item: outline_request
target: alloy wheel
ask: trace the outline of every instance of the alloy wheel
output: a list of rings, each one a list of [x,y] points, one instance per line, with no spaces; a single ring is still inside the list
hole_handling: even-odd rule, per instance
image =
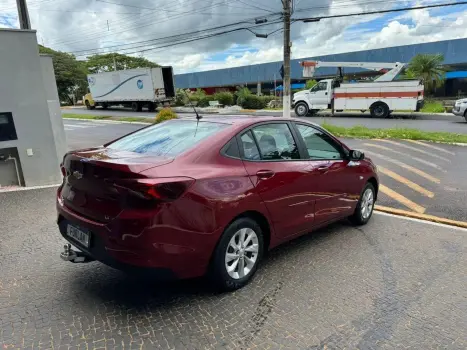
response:
[[[255,266],[258,260],[259,254],[259,248],[258,237],[255,231],[250,228],[244,228],[237,231],[232,237],[227,247],[225,255],[225,265],[227,272],[232,279],[240,279],[248,276]]]
[[[374,196],[373,192],[371,188],[367,188],[363,194],[362,196],[361,207],[361,212],[362,216],[365,220],[369,218],[372,212],[374,203]]]

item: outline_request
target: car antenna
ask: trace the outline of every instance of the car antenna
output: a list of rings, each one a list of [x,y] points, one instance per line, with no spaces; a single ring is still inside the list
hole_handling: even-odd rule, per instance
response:
[[[194,111],[196,115],[197,123],[194,137],[196,137],[198,127],[200,119],[202,119],[202,116],[198,114],[198,113],[194,105],[192,104],[190,99],[185,89],[182,89],[187,97],[190,104],[193,108]]]

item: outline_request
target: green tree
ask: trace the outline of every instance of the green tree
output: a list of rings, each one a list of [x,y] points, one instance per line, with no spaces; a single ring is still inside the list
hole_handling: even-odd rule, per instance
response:
[[[305,88],[309,90],[310,89],[315,85],[317,84],[317,81],[315,80],[308,80],[307,79]]]
[[[88,70],[90,74],[114,71],[114,59],[115,57],[116,66],[117,70],[121,70],[139,68],[152,68],[159,67],[159,65],[144,58],[140,57],[135,57],[122,54],[114,53],[110,53],[106,54],[98,54],[88,57],[86,64]]]
[[[57,87],[60,101],[65,101],[73,104],[72,94],[78,99],[87,92],[87,72],[86,67],[83,61],[78,61],[75,56],[67,53],[58,51],[39,45],[39,52],[42,54],[46,54],[52,56]]]
[[[413,57],[408,66],[406,74],[407,76],[411,76],[419,79],[423,79],[425,86],[426,90],[431,92],[435,88],[443,85],[445,78],[445,73],[446,71],[443,65],[444,60],[444,56],[441,54],[418,54]]]

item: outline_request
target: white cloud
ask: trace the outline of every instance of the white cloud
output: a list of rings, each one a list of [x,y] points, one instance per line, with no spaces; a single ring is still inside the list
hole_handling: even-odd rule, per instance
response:
[[[282,60],[282,37],[280,32],[266,39],[258,39],[245,30],[207,39],[164,48],[157,47],[172,44],[174,39],[162,40],[151,46],[146,42],[129,46],[122,45],[184,33],[193,33],[186,38],[192,37],[200,30],[269,14],[281,10],[280,1],[256,0],[253,4],[266,10],[259,10],[245,4],[230,0],[104,0],[129,5],[129,7],[118,6],[97,0],[29,0],[29,5],[32,24],[38,31],[38,40],[55,49],[75,52],[80,50],[115,46],[109,50],[132,47],[128,52],[154,48],[159,49],[143,52],[143,56],[162,64],[174,66],[176,73],[214,69]],[[379,14],[368,16],[338,18],[312,23],[294,23],[292,29],[292,58],[298,58],[430,41],[467,37],[467,11],[465,5],[455,12],[419,10],[406,12],[396,17]],[[370,11],[419,4],[439,2],[438,0],[409,1],[323,0],[306,2],[302,0],[297,9],[314,8],[303,12],[297,11],[293,17],[302,17]],[[16,0],[0,0],[0,28],[5,15],[18,26],[15,14]],[[258,32],[267,33],[280,28],[279,24],[257,29]]]

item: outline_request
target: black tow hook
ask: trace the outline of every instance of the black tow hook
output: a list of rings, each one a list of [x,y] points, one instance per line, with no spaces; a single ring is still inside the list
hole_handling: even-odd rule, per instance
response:
[[[76,251],[72,249],[70,244],[65,244],[64,247],[64,251],[60,254],[60,258],[65,261],[69,261],[73,263],[87,263],[95,260],[84,253],[79,251]]]

